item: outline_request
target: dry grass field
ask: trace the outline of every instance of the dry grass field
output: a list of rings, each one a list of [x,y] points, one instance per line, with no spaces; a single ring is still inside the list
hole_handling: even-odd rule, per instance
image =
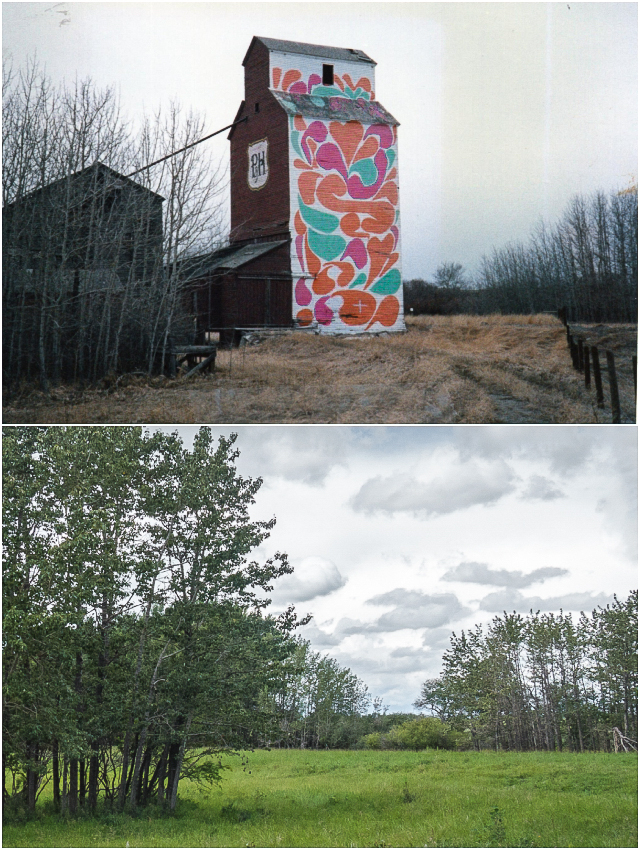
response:
[[[438,423],[610,423],[611,413],[605,367],[603,374],[606,409],[597,409],[594,389],[585,389],[582,376],[572,368],[563,325],[551,315],[491,316],[416,317],[407,319],[407,334],[330,338],[295,331],[265,337],[257,344],[219,353],[214,374],[175,379],[126,376],[94,388],[58,387],[47,396],[28,387],[12,398],[3,409],[4,423]],[[636,346],[636,326],[606,329],[596,331],[616,353],[623,422],[635,422],[635,404],[631,358]]]

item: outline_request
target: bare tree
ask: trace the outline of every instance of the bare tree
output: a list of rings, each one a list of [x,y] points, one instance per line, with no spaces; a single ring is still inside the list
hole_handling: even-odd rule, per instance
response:
[[[170,338],[193,334],[180,273],[186,255],[214,248],[220,241],[221,198],[225,177],[201,145],[147,169],[149,163],[172,154],[203,136],[204,119],[172,103],[165,118],[159,113],[136,130],[122,114],[114,88],[99,88],[89,79],[55,87],[36,61],[31,61],[17,74],[10,65],[3,67],[3,341],[5,386],[15,387],[21,380],[38,377],[43,390],[53,381],[68,380],[93,381],[108,374],[140,369],[150,372],[162,366]]]
[[[589,197],[577,196],[573,198],[564,214],[553,229],[541,222],[536,228],[528,244],[516,244],[493,250],[492,255],[483,257],[477,282],[482,291],[484,310],[511,313],[555,310],[562,306],[570,307],[573,317],[585,321],[636,321],[637,314],[637,188],[632,186],[625,190],[608,196],[601,192]]]
[[[443,262],[437,267],[434,277],[434,281],[435,285],[449,289],[463,289],[467,287],[468,283],[464,269],[460,263],[448,262]]]
[[[189,146],[202,137],[205,131],[204,117],[190,111],[183,117],[183,107],[177,102],[172,100],[165,115],[159,109],[152,119],[145,118],[142,126],[137,161],[142,164],[162,160],[158,165],[143,171],[138,178],[142,183],[165,197],[164,279],[162,285],[161,304],[163,309],[157,312],[155,321],[150,331],[151,341],[150,352],[161,348],[164,357],[170,336],[184,299],[185,259],[220,246],[223,240],[222,196],[227,186],[226,173],[203,148]],[[182,152],[165,160],[174,151]]]

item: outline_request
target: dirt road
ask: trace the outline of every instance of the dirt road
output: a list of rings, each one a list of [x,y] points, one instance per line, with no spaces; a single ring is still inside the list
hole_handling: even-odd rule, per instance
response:
[[[72,387],[58,387],[47,396],[27,390],[3,408],[4,423],[452,423],[610,423],[609,390],[605,383],[605,410],[597,409],[594,390],[585,390],[581,375],[573,369],[562,324],[552,316],[469,317],[471,316],[409,318],[407,333],[377,337],[330,338],[293,332],[264,339],[258,344],[219,353],[215,374],[173,379],[126,376],[101,387],[82,390]],[[635,349],[635,327],[626,326],[625,341],[617,358],[623,423],[636,421],[631,354]]]

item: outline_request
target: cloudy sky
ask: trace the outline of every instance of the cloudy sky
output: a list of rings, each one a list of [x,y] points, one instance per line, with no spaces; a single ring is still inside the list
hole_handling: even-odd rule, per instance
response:
[[[212,428],[214,435],[238,433],[239,472],[265,480],[254,509],[254,519],[278,518],[272,536],[257,553],[261,558],[285,550],[295,571],[280,580],[272,595],[274,611],[294,604],[300,614],[313,613],[313,621],[301,631],[316,651],[327,653],[357,674],[393,710],[411,711],[424,679],[439,674],[442,652],[448,647],[450,634],[490,620],[504,611],[589,611],[637,588],[637,432],[635,427],[515,426],[344,427],[340,426],[238,426],[234,428]],[[166,429],[177,430],[189,445],[196,428]]]
[[[483,254],[512,240],[525,240],[541,217],[554,222],[574,194],[624,189],[637,172],[637,4],[609,2],[567,3],[371,3],[367,2],[229,3],[153,2],[139,3],[8,3],[3,3],[3,55],[19,67],[36,52],[54,80],[92,77],[99,86],[116,85],[127,113],[134,119],[173,98],[207,115],[208,133],[231,123],[243,96],[243,58],[253,35],[362,49],[376,61],[376,90],[379,100],[401,122],[399,155],[404,278],[431,276],[441,261],[460,262],[473,271]],[[220,159],[228,157],[225,134],[207,143]]]

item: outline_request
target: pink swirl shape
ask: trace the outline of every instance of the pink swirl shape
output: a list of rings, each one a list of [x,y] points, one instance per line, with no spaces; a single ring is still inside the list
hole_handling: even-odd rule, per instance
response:
[[[315,306],[315,317],[318,322],[323,325],[329,325],[333,318],[333,312],[327,307],[326,302],[329,296],[325,296],[318,300]]]
[[[369,199],[373,197],[381,186],[386,175],[387,164],[387,158],[383,149],[379,149],[374,158],[374,164],[377,170],[378,176],[374,184],[370,186],[365,186],[362,181],[359,175],[352,175],[348,180],[347,184],[349,193],[352,198],[361,199]]]
[[[304,278],[300,278],[296,284],[295,291],[296,303],[301,306],[308,306],[312,300],[312,293],[307,286]]]
[[[305,132],[300,143],[308,162],[310,162],[312,158],[307,141],[310,138],[317,142],[324,142],[328,133],[327,127],[321,121],[314,121],[309,126]]]
[[[342,154],[339,148],[334,143],[325,143],[318,149],[317,156],[317,163],[324,169],[328,171],[337,170],[346,181],[348,178],[348,171]]]
[[[354,238],[348,245],[341,258],[342,261],[347,257],[352,258],[358,269],[362,269],[366,265],[368,257],[366,247],[362,239],[358,238]]]
[[[307,88],[306,84],[302,81],[298,81],[289,88],[289,92],[292,93],[307,94]]]
[[[371,135],[375,135],[379,137],[381,148],[388,149],[393,143],[393,133],[391,129],[388,125],[371,125],[364,134],[364,139]]]

